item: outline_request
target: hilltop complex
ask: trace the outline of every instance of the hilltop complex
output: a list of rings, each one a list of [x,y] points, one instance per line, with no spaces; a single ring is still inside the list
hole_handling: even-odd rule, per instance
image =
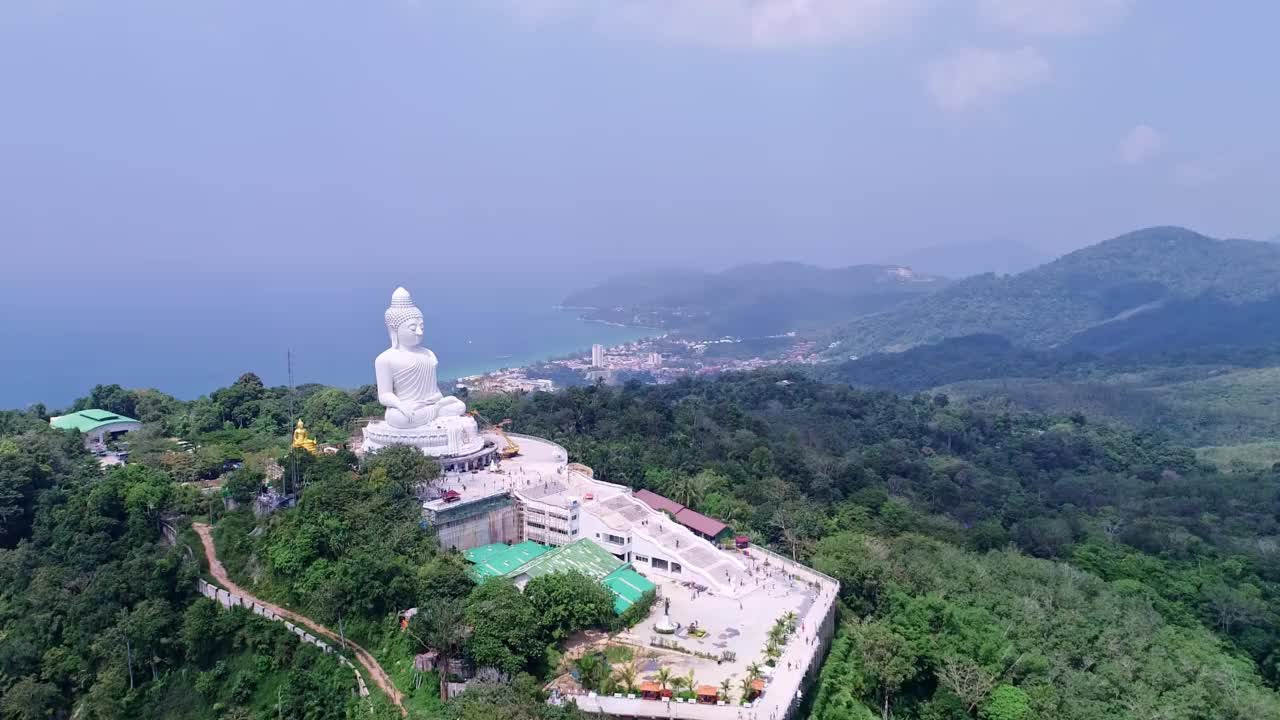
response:
[[[673,701],[662,691],[600,698],[588,692],[577,698],[580,707],[625,717],[734,718],[742,709],[718,701],[714,688],[724,681],[739,681],[763,666],[753,705],[759,718],[787,717],[799,700],[804,682],[814,677],[834,628],[834,606],[838,585],[833,579],[746,542],[745,538],[725,549],[714,542],[726,539],[727,526],[649,492],[633,493],[630,488],[596,478],[590,467],[570,462],[565,448],[543,438],[477,430],[462,401],[441,394],[435,383],[436,359],[432,351],[419,347],[422,317],[404,289],[397,289],[385,319],[393,346],[377,360],[378,398],[387,408],[386,420],[366,427],[361,452],[373,452],[392,444],[409,445],[437,459],[445,473],[428,488],[429,498],[422,505],[423,523],[444,546],[466,551],[476,578],[510,577],[518,586],[539,575],[573,568],[605,585],[615,594],[617,611],[626,610],[648,591],[656,591],[662,602],[653,604],[649,617],[618,637],[618,642],[654,649],[661,662],[697,676],[712,689],[705,703]],[[769,623],[788,617],[791,630],[781,648],[768,640]]]

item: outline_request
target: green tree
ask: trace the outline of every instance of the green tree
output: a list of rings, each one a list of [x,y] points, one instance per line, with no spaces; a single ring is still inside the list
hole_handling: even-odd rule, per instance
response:
[[[412,494],[415,488],[436,478],[439,474],[439,466],[435,460],[408,446],[393,446],[367,456],[361,471],[363,475],[376,485],[385,484],[385,488],[395,497],[406,497]]]
[[[990,697],[983,706],[979,715],[982,720],[1025,720],[1031,716],[1031,709],[1030,700],[1026,692],[1016,687],[1008,685],[1000,685],[992,691]]]
[[[7,689],[0,700],[0,709],[7,720],[44,720],[50,717],[57,704],[59,694],[57,688],[51,684],[39,681],[33,677],[24,677]]]
[[[335,388],[325,388],[309,396],[303,405],[302,412],[309,428],[314,424],[318,430],[320,422],[328,423],[340,430],[345,430],[349,424],[360,415],[360,407],[349,393]]]
[[[854,635],[864,670],[879,688],[881,698],[882,720],[889,720],[895,694],[903,685],[914,677],[918,670],[918,658],[910,642],[883,622],[871,621],[860,624]]]
[[[614,598],[611,592],[598,582],[579,572],[570,571],[553,573],[534,578],[527,583],[524,593],[539,619],[542,629],[554,640],[559,641],[580,630],[607,627],[614,617]]]
[[[466,647],[467,653],[477,665],[496,667],[512,676],[527,669],[542,655],[544,644],[541,623],[533,606],[509,580],[495,577],[476,587],[468,597],[465,613],[466,623],[472,627],[472,633]]]

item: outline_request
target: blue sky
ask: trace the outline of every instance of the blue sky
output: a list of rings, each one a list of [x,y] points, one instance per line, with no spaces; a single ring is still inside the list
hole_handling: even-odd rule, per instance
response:
[[[1280,4],[1246,0],[591,0],[6,0],[0,9],[0,233],[6,258],[0,270],[9,288],[46,289],[71,279],[129,278],[142,287],[170,268],[233,276],[286,266],[335,275],[397,261],[449,273],[488,267],[540,271],[548,282],[572,284],[583,275],[670,264],[717,265],[785,258],[833,265],[887,259],[906,248],[1012,241],[1056,253],[1150,224],[1183,224],[1212,235],[1263,238],[1280,234],[1280,95],[1274,90]]]

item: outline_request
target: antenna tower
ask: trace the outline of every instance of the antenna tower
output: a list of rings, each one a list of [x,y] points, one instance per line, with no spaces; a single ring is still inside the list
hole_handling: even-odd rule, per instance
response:
[[[287,358],[288,395],[289,403],[289,419],[287,423],[291,429],[296,420],[295,411],[295,398],[294,381],[291,349],[287,349]],[[291,446],[290,451],[290,477],[285,480],[284,495],[288,497],[289,487],[288,480],[292,479],[292,485],[296,493],[299,486],[296,449]]]

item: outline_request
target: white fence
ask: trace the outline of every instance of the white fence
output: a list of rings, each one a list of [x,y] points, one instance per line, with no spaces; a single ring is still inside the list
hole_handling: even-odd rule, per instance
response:
[[[302,640],[319,648],[326,653],[335,653],[334,648],[320,638],[314,636],[301,627],[284,618],[269,607],[230,592],[200,579],[197,582],[197,588],[201,595],[217,602],[225,608],[242,607],[265,619],[283,622],[286,628]],[[338,653],[337,658],[339,663],[349,668],[354,672],[357,682],[360,696],[366,697],[370,694],[366,684],[360,673],[346,657]]]

